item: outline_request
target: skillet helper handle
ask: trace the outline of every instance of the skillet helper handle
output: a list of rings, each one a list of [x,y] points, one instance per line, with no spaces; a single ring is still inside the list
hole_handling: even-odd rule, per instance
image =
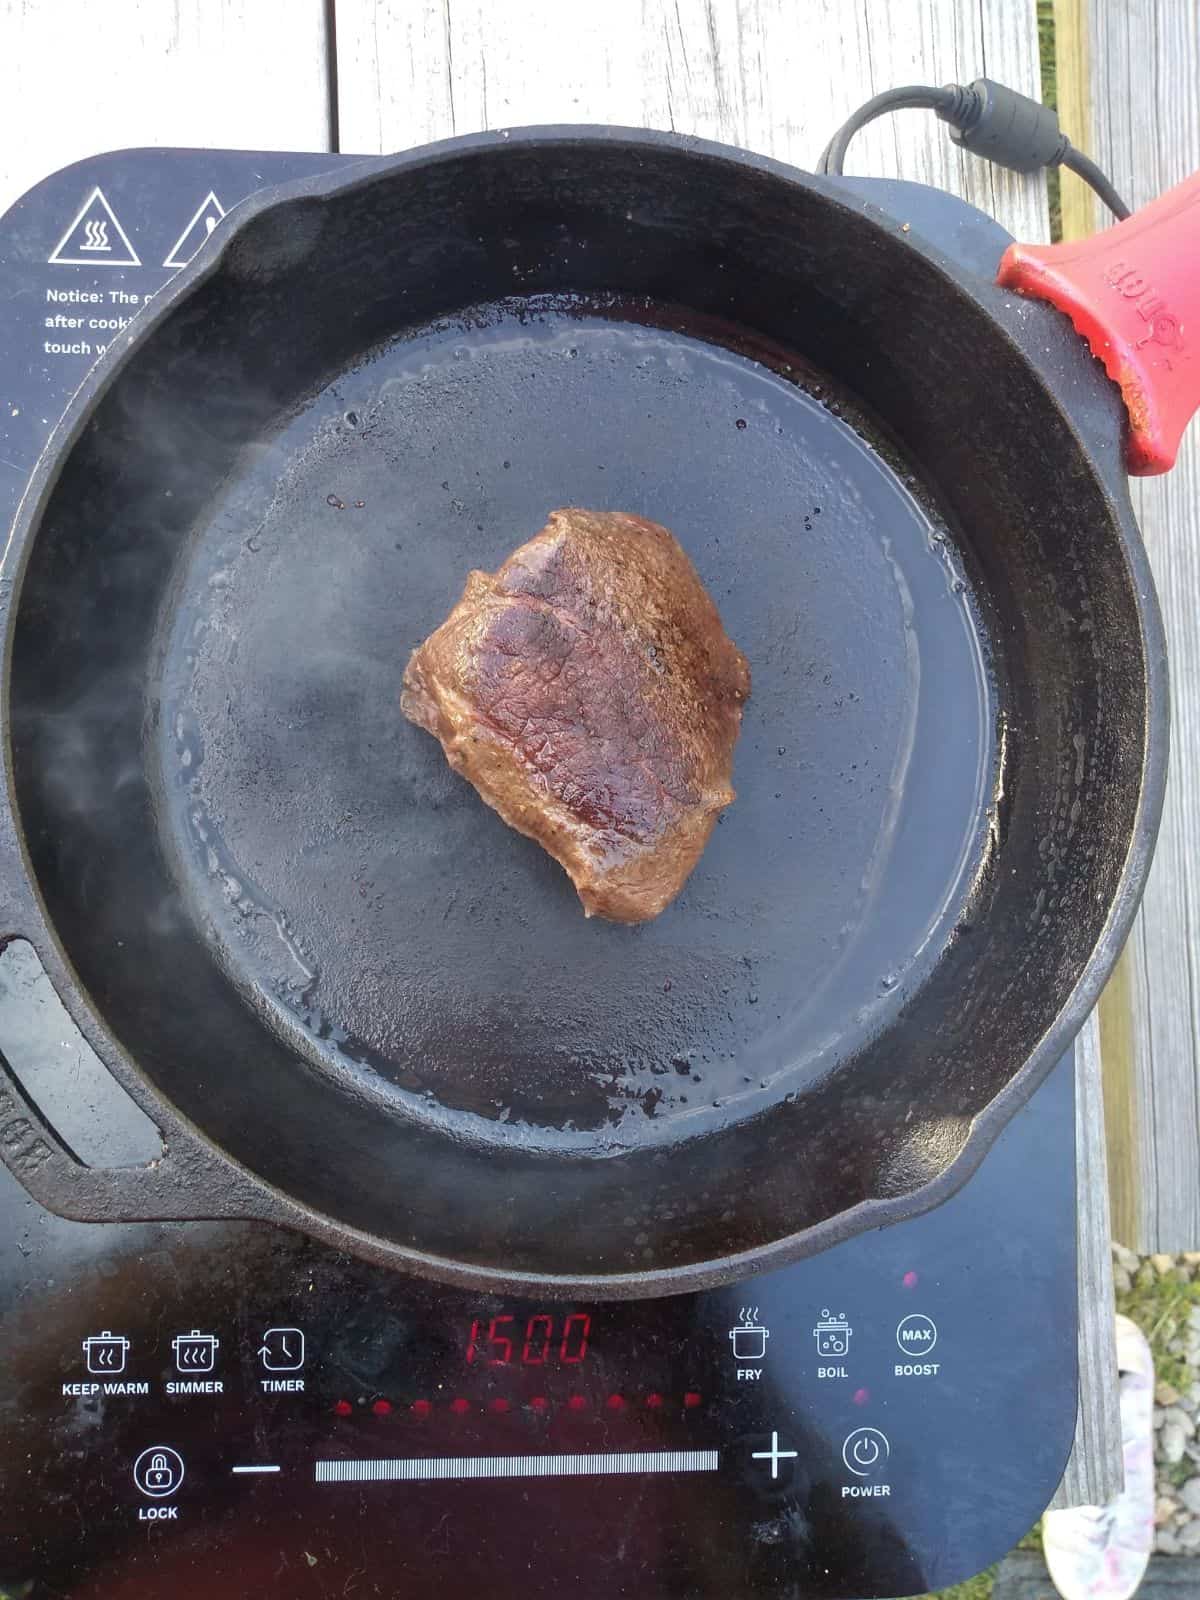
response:
[[[283,1221],[273,1191],[257,1188],[244,1171],[209,1145],[182,1116],[154,1117],[162,1144],[161,1154],[144,1165],[93,1167],[80,1160],[53,1127],[6,1058],[0,1038],[0,1161],[33,1199],[56,1215],[80,1222],[111,1222],[264,1217]],[[38,919],[32,891],[21,860],[14,812],[0,798],[0,954],[15,940],[27,941],[51,985],[54,977],[36,938],[27,931]],[[0,615],[12,590],[0,586]]]
[[[1133,475],[1157,475],[1173,467],[1185,427],[1200,405],[1200,173],[1196,173],[1120,223],[1082,240],[1043,246],[1013,243],[1002,258],[996,280],[1001,286],[1046,301],[1065,312],[1122,393],[1130,424],[1126,447],[1126,469]]]
[[[201,1144],[188,1136],[164,1138],[163,1155],[144,1165],[104,1168],[87,1166],[75,1156],[47,1122],[0,1053],[0,1159],[34,1200],[61,1217],[84,1222],[144,1221],[199,1217],[204,1219],[253,1216],[260,1209],[245,1192],[235,1170],[210,1157]]]

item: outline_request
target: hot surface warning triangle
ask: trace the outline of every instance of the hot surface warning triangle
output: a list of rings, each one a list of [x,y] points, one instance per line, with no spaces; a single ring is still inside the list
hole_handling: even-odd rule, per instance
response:
[[[50,264],[95,265],[120,267],[141,265],[140,258],[99,186],[93,189],[48,259]]]
[[[163,266],[181,268],[189,262],[226,213],[224,208],[213,191],[209,191],[164,259]]]

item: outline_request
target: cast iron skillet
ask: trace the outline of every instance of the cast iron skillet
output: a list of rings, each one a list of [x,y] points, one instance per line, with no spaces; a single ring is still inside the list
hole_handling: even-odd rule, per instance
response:
[[[252,1215],[288,1221],[379,1260],[451,1280],[583,1294],[656,1295],[730,1279],[925,1208],[953,1191],[1071,1040],[1114,962],[1136,906],[1160,810],[1166,759],[1166,671],[1158,609],[1119,467],[1119,402],[1057,315],[993,288],[837,185],[746,154],[671,135],[580,127],[474,137],[256,195],[93,371],[47,449],[20,512],[5,563],[3,931],[30,939],[96,1050],[165,1132],[165,1159],[149,1168],[97,1173],[77,1163],[9,1084],[5,1159],[44,1203],[78,1218]],[[637,511],[667,523],[688,548],[755,676],[734,775],[739,795],[678,903],[638,930],[585,921],[562,871],[493,816],[396,706],[406,654],[446,615],[471,567],[490,568],[564,504]],[[1053,349],[1056,378],[1098,420],[1086,445],[1029,349]]]

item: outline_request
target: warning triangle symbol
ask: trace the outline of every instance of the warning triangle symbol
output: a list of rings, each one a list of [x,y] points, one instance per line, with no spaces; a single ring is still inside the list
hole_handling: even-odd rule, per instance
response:
[[[226,214],[225,209],[211,189],[192,216],[163,261],[165,267],[181,268],[187,264]]]
[[[49,264],[123,267],[142,265],[130,240],[99,186],[93,189],[48,259]]]

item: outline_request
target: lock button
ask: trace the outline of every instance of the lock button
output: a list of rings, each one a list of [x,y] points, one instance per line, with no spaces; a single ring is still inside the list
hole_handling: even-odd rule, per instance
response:
[[[134,1463],[133,1476],[136,1487],[147,1497],[159,1499],[174,1495],[183,1481],[185,1469],[182,1457],[171,1447],[156,1445],[141,1452]]]

